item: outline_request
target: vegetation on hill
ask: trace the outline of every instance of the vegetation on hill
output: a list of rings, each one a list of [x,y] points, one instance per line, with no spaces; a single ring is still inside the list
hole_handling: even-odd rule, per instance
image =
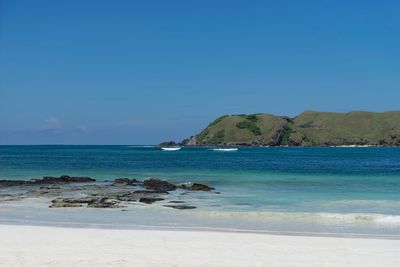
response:
[[[282,116],[276,116],[268,114],[234,115],[226,115],[219,118],[213,122],[199,134],[183,142],[187,145],[212,145],[231,146],[236,145],[259,146],[330,146],[353,145],[390,146],[400,146],[400,111],[379,113],[367,112],[358,112],[340,113],[326,112],[306,111],[293,119]]]

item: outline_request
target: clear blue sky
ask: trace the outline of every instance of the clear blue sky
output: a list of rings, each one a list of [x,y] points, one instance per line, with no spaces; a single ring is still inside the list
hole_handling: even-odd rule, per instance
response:
[[[197,133],[216,117],[225,114],[261,112],[293,116],[307,109],[326,111],[342,111],[359,110],[380,111],[400,109],[400,1],[323,1],[109,1],[94,0],[90,1],[39,1],[0,0],[0,144],[36,144],[47,143],[70,144],[153,144],[165,140],[178,140]]]

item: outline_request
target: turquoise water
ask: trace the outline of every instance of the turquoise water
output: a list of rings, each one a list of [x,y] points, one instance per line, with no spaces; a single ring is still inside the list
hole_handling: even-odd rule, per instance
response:
[[[219,152],[204,148],[184,148],[179,151],[171,152],[161,151],[158,147],[147,146],[0,146],[0,179],[25,179],[38,178],[48,175],[73,175],[90,176],[99,180],[111,180],[118,177],[126,177],[142,179],[150,177],[164,178],[176,183],[190,181],[204,183],[215,187],[220,194],[201,194],[192,196],[198,210],[191,212],[198,216],[225,220],[235,218],[239,221],[245,219],[253,219],[259,222],[258,227],[269,229],[271,220],[306,224],[335,225],[338,232],[355,231],[364,227],[363,233],[380,232],[400,235],[400,149],[396,148],[242,148],[234,152]]]

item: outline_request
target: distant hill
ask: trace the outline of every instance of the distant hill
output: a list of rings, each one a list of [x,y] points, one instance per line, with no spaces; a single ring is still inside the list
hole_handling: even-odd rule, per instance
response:
[[[388,146],[400,146],[400,111],[378,113],[357,111],[346,113],[323,112],[311,111],[306,111],[296,117],[292,118],[267,114],[235,115],[226,115],[219,118],[214,121],[206,128],[202,132],[191,138],[183,141],[183,144],[196,146],[207,145],[232,146],[238,145],[253,146],[332,146],[355,145]]]

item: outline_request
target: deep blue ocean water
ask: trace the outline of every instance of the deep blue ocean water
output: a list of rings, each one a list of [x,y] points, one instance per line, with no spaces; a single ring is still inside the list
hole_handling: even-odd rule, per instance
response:
[[[168,152],[152,146],[0,146],[0,179],[31,179],[49,175],[58,176],[63,174],[85,176],[90,176],[99,180],[111,180],[118,177],[125,177],[143,179],[150,177],[164,178],[176,183],[189,181],[204,183],[215,187],[221,194],[195,196],[198,207],[196,212],[216,217],[247,217],[291,221],[302,220],[306,222],[319,221],[326,224],[337,221],[342,225],[358,223],[360,227],[371,224],[377,229],[391,228],[390,233],[400,233],[400,148],[241,148],[237,151],[231,152],[213,151],[207,148],[184,148],[180,151]]]

